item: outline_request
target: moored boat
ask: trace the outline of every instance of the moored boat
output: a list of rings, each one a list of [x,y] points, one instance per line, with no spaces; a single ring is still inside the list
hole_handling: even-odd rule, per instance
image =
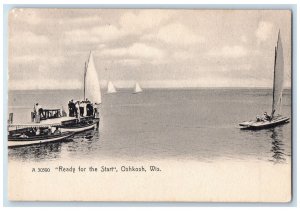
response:
[[[98,128],[100,120],[99,118],[88,117],[84,117],[86,118],[83,118],[62,122],[62,125],[58,127],[60,128],[62,132],[72,132],[77,133],[89,130],[96,128]]]
[[[35,127],[35,125],[30,126],[32,127],[28,126],[27,127],[9,131],[8,140],[8,147],[15,147],[24,146],[54,142],[62,141],[74,135],[74,132],[61,132],[56,126],[56,130],[53,132],[51,132],[51,127]],[[37,131],[39,131],[38,135]]]

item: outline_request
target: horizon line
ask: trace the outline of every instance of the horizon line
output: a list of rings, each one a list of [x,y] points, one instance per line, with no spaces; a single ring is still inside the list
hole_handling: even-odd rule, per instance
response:
[[[213,87],[144,87],[142,88],[146,90],[149,89],[273,89],[273,87],[235,87],[226,86],[222,87],[215,87],[211,86]],[[66,89],[57,88],[51,89],[48,88],[44,89],[8,89],[8,91],[39,91],[48,90],[46,91],[55,90],[67,90],[65,91],[72,90],[81,90],[83,89],[75,88],[76,89],[64,88]],[[130,87],[116,87],[116,89],[133,89]],[[285,87],[282,89],[287,90],[292,89],[292,87]],[[103,89],[101,90],[107,90],[107,88]]]

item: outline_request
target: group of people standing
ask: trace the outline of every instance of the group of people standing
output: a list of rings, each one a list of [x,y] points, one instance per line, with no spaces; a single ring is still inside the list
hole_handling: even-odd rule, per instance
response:
[[[69,111],[69,115],[70,117],[74,117],[78,118],[80,115],[80,117],[87,116],[94,116],[95,111],[96,107],[95,109],[93,105],[87,98],[85,101],[76,101],[74,102],[73,100],[69,101],[68,105]]]

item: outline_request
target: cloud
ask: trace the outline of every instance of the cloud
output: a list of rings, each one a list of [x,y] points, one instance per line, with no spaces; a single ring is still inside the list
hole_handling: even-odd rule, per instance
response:
[[[237,46],[225,46],[220,49],[211,49],[207,54],[208,56],[215,57],[233,58],[238,58],[246,56],[248,53],[247,49],[242,46],[241,46],[235,45]]]
[[[101,23],[99,22],[103,19],[101,17],[97,15],[92,15],[94,16],[87,16],[83,17],[71,18],[59,19],[58,22],[59,24],[66,25],[90,25],[98,23]]]
[[[66,79],[77,78],[82,81],[82,69],[87,58],[89,50],[95,50],[95,65],[102,80],[137,80],[141,81],[170,80],[187,80],[183,84],[202,78],[198,85],[206,84],[205,80],[230,83],[234,80],[246,81],[250,78],[259,81],[270,78],[274,57],[275,28],[281,28],[285,55],[285,69],[290,70],[290,16],[284,15],[277,11],[241,11],[226,14],[222,11],[172,10],[113,10],[60,10],[54,9],[40,10],[30,9],[31,11],[16,11],[14,15],[10,16],[9,35],[9,67],[10,79],[29,81],[29,83],[38,83],[42,76],[50,80],[44,82],[49,83],[53,79]],[[227,25],[220,21],[226,19]],[[60,85],[53,82],[54,87]],[[260,42],[264,45],[254,45]],[[171,87],[175,82],[170,81]],[[41,84],[37,87],[47,86]],[[247,19],[249,24],[244,24]],[[244,66],[237,66],[244,63]]]
[[[260,21],[258,27],[255,33],[256,36],[259,41],[266,41],[270,36],[272,32],[273,28],[273,24],[269,22],[264,21]]]
[[[24,32],[23,32],[16,34],[17,33],[12,33],[9,40],[10,40],[10,44],[11,44],[14,46],[19,46],[20,48],[26,46],[26,47],[39,46],[47,45],[50,43],[49,38],[43,35],[38,35],[32,32],[28,31]]]
[[[143,43],[134,43],[133,45],[127,48],[119,48],[102,50],[101,53],[103,55],[118,57],[123,57],[127,59],[130,57],[140,58],[149,59],[160,59],[164,57],[165,55],[164,51],[160,49],[150,46],[147,45]]]
[[[96,26],[83,29],[69,30],[64,33],[64,43],[71,45],[74,44],[99,44],[105,42],[118,40],[130,35],[138,35],[143,34],[145,30],[153,29],[154,27],[158,27],[163,24],[172,17],[173,12],[169,11],[155,10],[141,10],[137,12],[126,12],[120,16],[118,24],[112,25],[111,24]],[[73,23],[78,21],[78,25],[82,25],[82,22],[100,22],[100,18],[97,16],[93,16],[92,17],[76,18],[79,20],[67,20],[66,23]]]
[[[20,64],[31,63],[41,63],[50,64],[53,66],[60,64],[61,64],[66,61],[66,58],[62,56],[57,56],[39,55],[34,55],[30,54],[32,55],[25,55],[12,57],[10,62],[12,62],[15,64],[22,63]]]
[[[117,40],[129,35],[138,35],[143,34],[144,31],[152,28],[157,27],[164,23],[174,14],[170,11],[155,10],[155,12],[152,10],[142,10],[135,13],[133,12],[127,12],[119,18],[119,23],[114,25],[109,24],[105,25],[96,26],[83,29],[69,30],[64,33],[64,43],[71,45],[74,44],[99,44],[105,42]],[[83,22],[100,22],[100,18],[97,16],[90,17],[76,18],[76,20],[67,20],[66,23],[73,23],[78,22],[78,25],[82,25]]]
[[[122,28],[130,33],[140,33],[144,30],[151,29],[151,28],[159,26],[163,24],[171,18],[173,14],[173,12],[165,10],[140,10],[139,12],[135,13],[131,12],[127,12],[123,15],[121,16],[120,20],[120,24]]]
[[[243,43],[247,43],[248,41],[248,40],[247,36],[243,35],[240,37],[240,39]]]
[[[157,33],[150,34],[143,37],[143,39],[148,40],[160,40],[168,44],[181,45],[185,45],[183,46],[202,43],[205,41],[204,37],[195,33],[181,23],[173,23],[162,27],[161,27]]]
[[[43,20],[34,10],[30,9],[15,8],[11,10],[9,16],[10,14],[10,21],[16,21],[32,25],[36,25],[40,24]]]
[[[27,80],[21,79],[15,79],[9,80],[9,89],[12,90],[31,90],[48,89],[53,90],[58,89],[56,90],[63,89],[80,89],[82,88],[82,84],[80,80],[74,79],[54,79],[42,78],[38,79],[34,78],[36,79],[25,79]]]
[[[92,28],[91,30],[91,34],[98,37],[101,41],[113,40],[127,35],[129,34],[116,27],[112,25],[104,25],[106,26],[101,26]]]
[[[99,42],[99,38],[97,36],[93,35],[92,35],[90,31],[84,30],[78,29],[80,30],[74,30],[68,31],[64,33],[64,43],[67,44],[71,45],[74,44],[88,44],[95,43]]]
[[[195,58],[195,54],[185,51],[174,51],[172,55],[173,59],[175,59],[175,61],[181,61],[193,59]]]
[[[86,44],[97,43],[101,43],[106,41],[110,41],[114,40],[119,39],[129,34],[112,25],[105,25],[103,26],[99,26],[90,28],[83,30],[84,29],[79,29],[67,31],[64,34],[64,42],[67,44],[79,44],[77,43],[83,44],[88,43]]]
[[[115,63],[126,66],[138,66],[142,64],[141,60],[135,59],[121,59],[123,60],[119,60],[115,61]]]

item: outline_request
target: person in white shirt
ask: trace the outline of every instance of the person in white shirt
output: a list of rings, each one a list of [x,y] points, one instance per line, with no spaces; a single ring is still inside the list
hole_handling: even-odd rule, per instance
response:
[[[42,111],[42,109],[41,105],[38,104],[40,103],[36,103],[36,104],[35,108],[38,115],[40,115]]]

